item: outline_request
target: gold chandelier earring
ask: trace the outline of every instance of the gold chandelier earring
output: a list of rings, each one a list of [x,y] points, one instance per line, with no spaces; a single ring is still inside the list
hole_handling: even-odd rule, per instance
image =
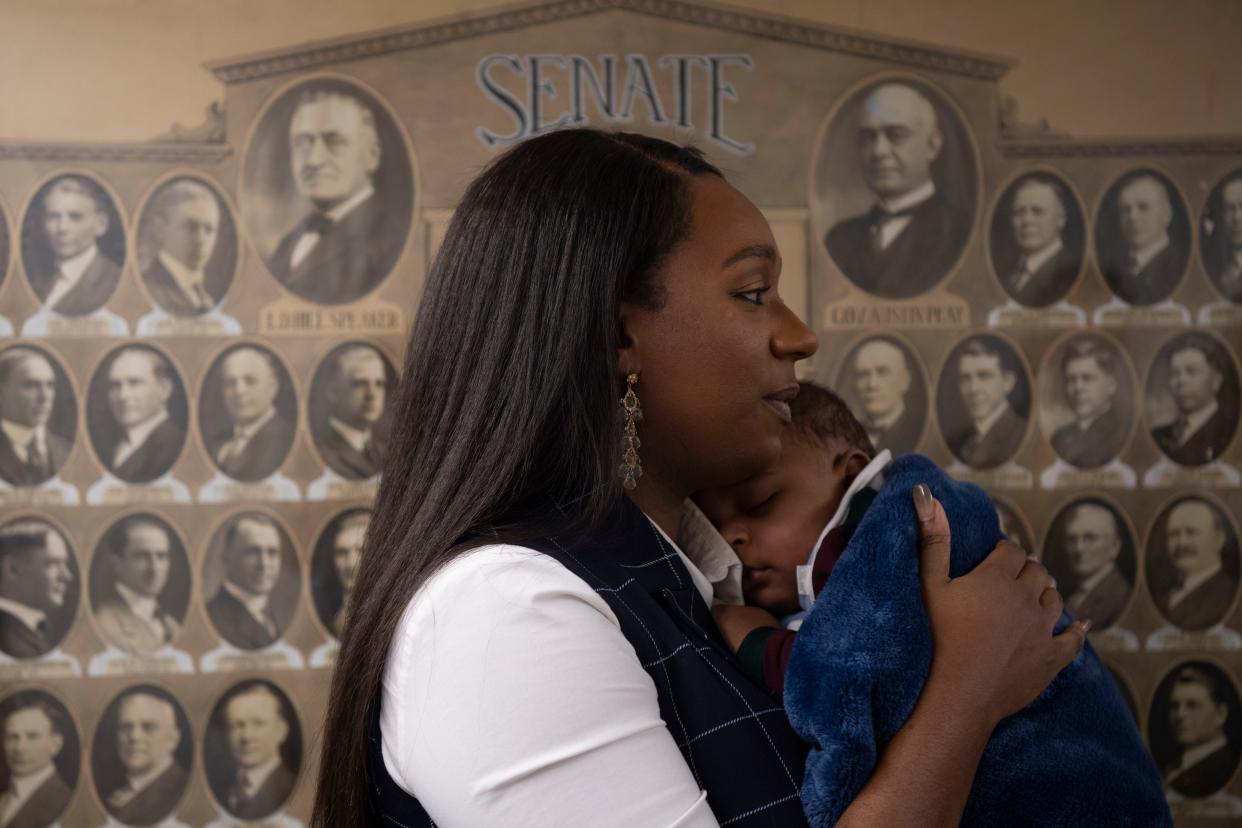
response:
[[[641,442],[637,434],[637,422],[643,418],[640,400],[634,389],[638,381],[638,373],[629,373],[626,379],[627,389],[620,401],[624,414],[624,420],[622,441],[623,461],[619,469],[624,489],[633,490],[636,486],[638,478],[642,476],[643,471],[638,452]]]

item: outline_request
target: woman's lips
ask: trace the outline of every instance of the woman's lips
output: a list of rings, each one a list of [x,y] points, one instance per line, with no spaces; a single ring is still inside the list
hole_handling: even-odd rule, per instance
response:
[[[792,422],[792,414],[790,404],[797,395],[798,391],[798,386],[794,384],[766,396],[763,399],[772,409],[783,422],[788,423]]]

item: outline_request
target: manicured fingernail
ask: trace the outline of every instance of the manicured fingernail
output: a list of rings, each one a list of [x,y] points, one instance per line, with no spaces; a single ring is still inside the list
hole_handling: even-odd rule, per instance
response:
[[[1057,582],[1055,577],[1049,576],[1049,588],[1056,590],[1057,586]]]
[[[1082,619],[1080,622],[1084,635],[1088,633],[1092,627],[1092,621],[1089,619]]]
[[[916,512],[920,522],[927,522],[933,519],[935,515],[935,510],[934,501],[930,491],[925,484],[919,483],[913,489],[913,496]]]

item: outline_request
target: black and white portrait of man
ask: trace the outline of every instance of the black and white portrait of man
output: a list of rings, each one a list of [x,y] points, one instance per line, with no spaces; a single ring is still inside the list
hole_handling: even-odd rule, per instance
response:
[[[268,680],[250,679],[234,685],[216,703],[209,718],[204,738],[204,760],[208,784],[215,799],[234,817],[244,820],[262,820],[283,807],[293,792],[301,768],[302,754],[302,732],[293,704],[282,690]]]
[[[1176,187],[1163,173],[1152,169],[1138,169],[1125,174],[1110,187],[1102,200],[1096,219],[1095,237],[1098,263],[1105,280],[1115,295],[1130,305],[1147,306],[1166,300],[1180,282],[1185,272],[1189,256],[1190,226],[1187,209]]]
[[[72,799],[80,773],[80,742],[76,728],[64,704],[54,696],[42,690],[28,689],[13,693],[0,702],[0,826],[7,828],[46,828],[55,824]]]
[[[188,403],[183,382],[166,355],[152,346],[132,344],[118,348],[105,357],[92,378],[87,397],[88,428],[96,454],[105,467],[115,476],[128,483],[148,483],[168,473],[181,454],[188,424]]]
[[[303,82],[279,95],[261,118],[246,156],[243,188],[251,234],[270,273],[293,294],[319,304],[337,304],[354,301],[372,292],[393,270],[410,230],[414,199],[412,170],[405,143],[395,122],[374,95],[343,79],[321,78]]]
[[[160,184],[145,203],[138,225],[138,257],[143,282],[156,304],[169,314],[181,317],[199,316],[215,308],[222,300],[232,281],[238,258],[238,239],[233,217],[225,201],[207,180],[194,176],[182,175]]]
[[[1082,269],[1085,249],[1085,224],[1081,207],[1067,184],[1059,175],[1047,170],[1039,170],[1021,175],[1004,190],[992,216],[989,240],[993,266],[1000,283],[1013,300],[1026,307],[1046,307],[1064,298],[1075,283]]]
[[[1236,364],[1223,343],[1205,332],[1191,331],[1174,337],[1159,350],[1149,372],[1146,393],[1146,404],[1152,439],[1164,454],[1175,463],[1187,467],[1201,466],[1217,459],[1225,452],[1237,431],[1239,411],[1239,378]]]
[[[975,469],[990,469],[1004,464],[1015,455],[1025,439],[1030,415],[1030,382],[1014,347],[999,337],[987,333],[970,337],[954,348],[947,359],[938,383],[937,408],[942,433],[952,453],[963,463]]]

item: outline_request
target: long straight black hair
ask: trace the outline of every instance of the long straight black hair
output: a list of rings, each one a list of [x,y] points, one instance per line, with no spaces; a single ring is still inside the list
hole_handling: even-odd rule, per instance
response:
[[[495,160],[465,191],[430,273],[410,337],[401,381],[393,405],[393,433],[332,680],[312,823],[320,828],[360,827],[370,821],[368,742],[392,635],[410,599],[435,571],[460,554],[485,543],[515,543],[601,521],[620,495],[621,413],[616,357],[622,339],[618,311],[623,301],[658,310],[664,294],[654,272],[690,227],[690,176],[721,174],[696,151],[643,135],[572,128],[529,139]]]

